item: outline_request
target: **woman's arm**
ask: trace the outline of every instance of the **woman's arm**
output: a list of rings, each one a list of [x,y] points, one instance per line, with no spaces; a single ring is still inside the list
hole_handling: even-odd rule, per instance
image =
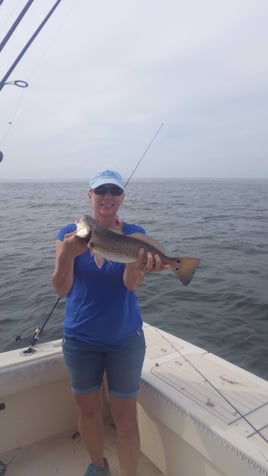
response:
[[[87,243],[83,240],[72,233],[65,234],[64,241],[58,240],[56,241],[56,245],[55,266],[54,271],[52,275],[52,283],[56,293],[61,297],[65,296],[71,288],[73,281],[73,275],[74,261],[75,257],[85,252],[87,248]]]
[[[144,280],[144,272],[157,272],[163,269],[162,263],[160,257],[157,255],[153,256],[149,251],[147,254],[146,260],[144,260],[144,250],[142,247],[139,251],[138,260],[134,263],[130,263],[126,264],[124,273],[123,277],[124,283],[128,290],[135,291]]]
[[[135,262],[126,264],[124,273],[123,277],[124,283],[128,290],[133,291],[135,291],[142,282],[143,282],[144,278],[144,250],[142,247],[139,251],[139,253],[138,260]]]

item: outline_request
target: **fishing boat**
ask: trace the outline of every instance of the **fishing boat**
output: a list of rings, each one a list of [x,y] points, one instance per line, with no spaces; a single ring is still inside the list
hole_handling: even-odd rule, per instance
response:
[[[138,417],[141,441],[138,476],[268,476],[268,382],[206,351],[149,324],[145,324],[144,328],[147,344],[146,356],[142,375],[138,406]],[[88,457],[77,430],[77,416],[69,384],[69,379],[61,351],[61,339],[43,343],[39,342],[33,351],[19,349],[1,353],[0,373],[0,476],[50,476],[54,475],[77,476],[84,474],[88,464]],[[103,412],[106,428],[105,451],[113,476],[120,475],[115,446],[114,426],[109,410],[109,397],[104,378],[103,387]]]

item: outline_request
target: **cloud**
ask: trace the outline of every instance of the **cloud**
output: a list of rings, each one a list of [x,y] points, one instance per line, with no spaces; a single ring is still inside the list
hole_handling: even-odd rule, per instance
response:
[[[8,85],[2,90],[0,100],[0,147],[5,149],[5,159],[1,164],[0,177],[9,178],[72,176],[83,177],[94,164],[119,164],[127,174],[131,170],[157,128],[164,121],[165,127],[137,174],[161,176],[196,176],[224,176],[250,174],[268,177],[268,166],[263,161],[268,145],[266,130],[268,106],[266,45],[268,34],[265,19],[268,12],[268,4],[264,1],[238,0],[235,4],[229,0],[220,3],[207,0],[201,3],[193,0],[187,2],[144,0],[126,2],[122,0],[91,2],[64,0],[16,69],[13,78],[29,81],[29,88],[23,91]],[[54,2],[41,0],[36,2],[5,50],[2,63],[2,74]],[[1,7],[1,17],[6,29],[23,5],[22,0],[17,3],[17,10],[5,1]],[[255,161],[255,168],[244,167],[244,160]],[[23,157],[23,166],[17,164]]]

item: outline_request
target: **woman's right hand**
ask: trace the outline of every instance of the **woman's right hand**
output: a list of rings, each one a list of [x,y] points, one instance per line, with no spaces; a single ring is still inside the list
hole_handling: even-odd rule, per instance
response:
[[[86,252],[88,246],[87,241],[79,237],[74,233],[76,232],[73,232],[65,234],[64,239],[62,243],[61,252],[62,254],[67,255],[74,258]]]
[[[73,276],[74,258],[84,253],[87,249],[87,244],[86,240],[80,238],[73,232],[65,235],[63,241],[59,240],[56,241],[56,247],[55,266],[54,271],[52,275],[52,283],[57,294],[62,297],[66,295],[70,289],[72,285],[73,281]]]

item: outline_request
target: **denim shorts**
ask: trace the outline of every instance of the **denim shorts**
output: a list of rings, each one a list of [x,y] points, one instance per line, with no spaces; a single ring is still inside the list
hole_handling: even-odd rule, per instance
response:
[[[64,336],[62,343],[63,355],[70,374],[72,390],[75,394],[83,395],[97,391],[101,387],[104,371],[106,372],[109,392],[112,396],[120,398],[132,398],[137,396],[139,390],[141,373],[145,354],[145,341],[143,331],[139,330],[121,349],[105,351],[95,345]]]

